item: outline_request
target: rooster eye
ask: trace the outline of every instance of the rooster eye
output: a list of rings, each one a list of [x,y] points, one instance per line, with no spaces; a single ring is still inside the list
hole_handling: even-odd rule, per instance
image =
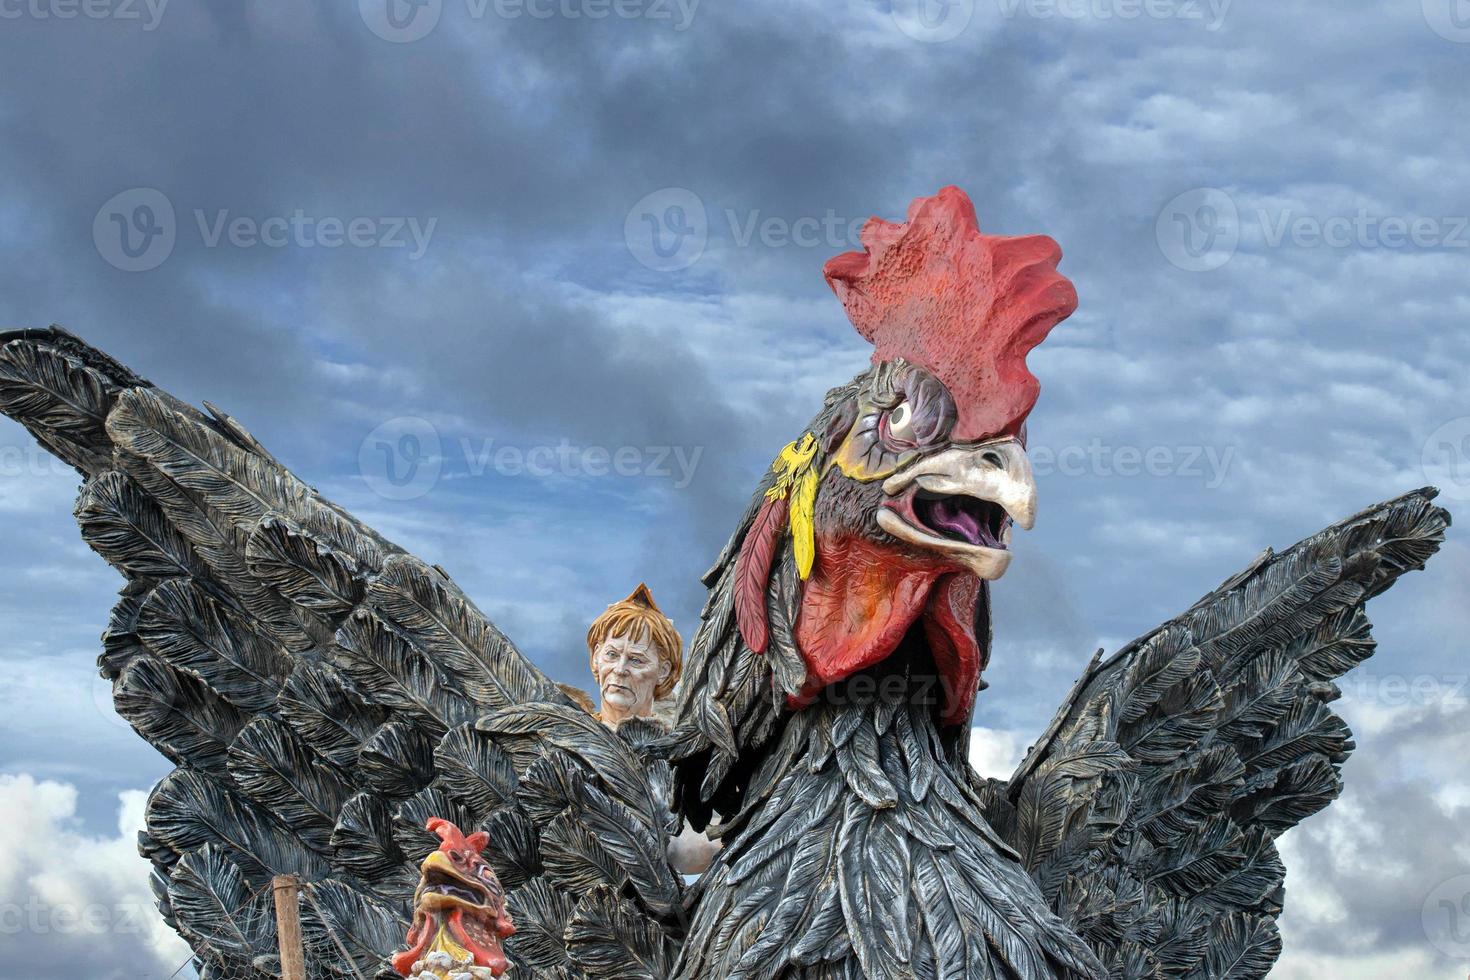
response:
[[[913,415],[908,402],[904,401],[890,411],[888,417],[888,430],[890,435],[899,440],[906,442],[914,442],[913,421]]]

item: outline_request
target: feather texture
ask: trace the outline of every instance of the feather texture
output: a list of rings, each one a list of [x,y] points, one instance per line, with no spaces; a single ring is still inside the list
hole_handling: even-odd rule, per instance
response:
[[[439,842],[423,829],[430,815],[488,827],[500,835],[502,868],[529,884],[545,876],[540,834],[522,807],[510,752],[470,726],[481,710],[536,700],[566,707],[569,703],[440,572],[410,558],[287,472],[238,421],[210,405],[208,415],[184,405],[64,332],[55,329],[0,335],[0,406],[89,477],[76,508],[85,541],[130,579],[108,627],[99,667],[113,680],[119,711],[180,767],[151,794],[139,849],[156,864],[155,891],[164,914],[199,950],[202,975],[264,977],[279,969],[270,938],[240,931],[227,906],[260,893],[274,873],[297,873],[309,884],[302,922],[326,977],[350,974],[335,949],[342,942],[359,970],[372,976],[402,934],[417,876],[413,864]],[[659,792],[637,755],[599,726],[562,733],[573,741],[594,736],[587,758],[620,751],[617,790],[638,812],[600,796],[601,818],[614,814],[639,834],[640,860],[660,851],[673,821],[666,804],[668,769],[662,762]],[[574,909],[568,901],[552,905],[558,937]],[[530,748],[575,760],[565,749],[532,738]]]
[[[0,411],[24,423],[56,455],[89,476],[107,467],[110,449],[103,427],[119,388],[103,373],[84,364],[82,360],[65,352],[60,344],[49,343],[53,338],[37,332],[33,339],[16,339],[0,347]]]
[[[756,653],[765,652],[768,640],[766,591],[771,569],[781,537],[788,525],[789,503],[784,496],[763,502],[747,534],[736,563],[734,589],[736,619],[746,646]]]
[[[385,561],[383,569],[369,585],[366,601],[380,617],[391,623],[406,641],[432,662],[444,665],[457,688],[479,706],[505,708],[535,700],[569,705],[571,701],[544,677],[509,642],[442,574],[407,555],[394,555]]]
[[[190,942],[205,947],[225,959],[249,962],[260,956],[273,954],[276,941],[274,922],[269,913],[270,895],[266,891],[252,887],[224,848],[211,844],[189,853],[178,862],[168,879],[167,896],[177,928]]]
[[[148,649],[175,668],[197,677],[213,692],[243,711],[256,712],[271,708],[289,674],[291,662],[287,655],[210,597],[198,586],[175,580],[162,583],[147,596],[139,616],[137,634]]]
[[[230,748],[228,766],[235,783],[251,800],[283,822],[309,847],[324,854],[329,852],[329,841],[336,818],[347,798],[352,795],[349,787],[333,768],[322,764],[296,737],[287,725],[268,717],[257,717],[241,731]]]
[[[144,655],[133,659],[114,683],[114,701],[117,712],[140,734],[177,764],[208,770],[224,765],[231,742],[245,724],[245,716],[215,695],[196,679],[172,669],[153,656]]]
[[[657,926],[607,888],[598,888],[581,900],[566,927],[566,944],[571,959],[591,976],[604,980],[665,980],[670,977],[673,958],[668,939]]]
[[[479,730],[501,739],[516,737],[544,742],[574,757],[594,773],[610,795],[639,816],[645,826],[651,829],[661,827],[664,821],[662,806],[653,793],[643,769],[643,764],[629,746],[599,722],[579,709],[556,704],[533,704],[492,712],[476,723]]]
[[[384,953],[399,944],[411,921],[401,910],[377,901],[362,891],[335,878],[313,883],[304,891],[301,912],[301,925],[304,942],[314,966],[329,965],[346,977],[373,976],[381,970]],[[342,962],[344,950],[350,957],[351,965]]]
[[[1022,854],[1062,916],[1098,947],[1110,949],[1112,970],[1173,977],[1265,977],[1281,948],[1272,919],[1281,911],[1283,870],[1273,839],[1326,805],[1342,791],[1339,768],[1354,746],[1347,728],[1324,704],[1331,680],[1372,654],[1373,644],[1362,605],[1404,571],[1422,566],[1441,541],[1449,517],[1432,505],[1433,491],[1421,491],[1369,509],[1278,554],[1269,552],[1181,616],[1130,645],[1105,662],[1093,661],[1044,739],[1035,746],[1007,787],[984,797],[987,816]],[[1082,779],[1056,779],[1057,773],[1110,742],[1121,754]]]

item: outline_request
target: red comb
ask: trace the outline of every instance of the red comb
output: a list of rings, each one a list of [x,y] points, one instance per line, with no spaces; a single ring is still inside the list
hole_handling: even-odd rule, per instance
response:
[[[976,441],[1002,435],[1017,435],[1039,394],[1039,383],[1025,366],[1025,355],[1077,307],[1077,296],[1071,282],[1055,270],[1062,253],[1055,242],[1047,236],[1006,237],[981,234],[970,198],[955,186],[912,201],[904,224],[870,218],[861,234],[864,251],[844,253],[828,261],[823,272],[859,332],[875,346],[874,363],[900,358],[927,369],[943,382],[955,400],[959,416],[952,437],[957,441]]]
[[[435,816],[426,822],[426,829],[440,837],[442,843],[439,850],[467,849],[478,855],[488,845],[488,835],[483,832],[477,832],[467,836],[452,822]]]

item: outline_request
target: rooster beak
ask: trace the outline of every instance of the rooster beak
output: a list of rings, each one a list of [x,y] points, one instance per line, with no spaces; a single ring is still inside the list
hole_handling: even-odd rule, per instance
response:
[[[421,873],[420,883],[416,895],[416,899],[423,908],[483,907],[489,904],[490,897],[483,884],[456,867],[442,851],[433,851],[425,858],[420,867]]]
[[[1008,567],[1011,523],[1028,530],[1034,525],[1037,491],[1029,459],[1017,439],[1008,438],[974,445],[957,446],[923,458],[883,482],[885,497],[876,516],[880,528],[897,538],[951,557],[984,579],[999,579]]]

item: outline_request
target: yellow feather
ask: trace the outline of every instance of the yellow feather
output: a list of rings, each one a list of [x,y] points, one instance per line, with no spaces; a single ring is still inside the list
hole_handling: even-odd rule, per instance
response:
[[[789,498],[789,520],[798,572],[803,580],[809,576],[815,558],[814,531],[814,504],[819,476],[813,464],[817,446],[814,436],[807,432],[801,439],[790,443],[784,448],[771,466],[778,477],[765,495],[768,500]]]
[[[804,580],[809,577],[815,558],[814,531],[814,504],[818,483],[818,475],[815,468],[808,464],[800,475],[790,506],[790,517],[795,559],[800,578]]]

